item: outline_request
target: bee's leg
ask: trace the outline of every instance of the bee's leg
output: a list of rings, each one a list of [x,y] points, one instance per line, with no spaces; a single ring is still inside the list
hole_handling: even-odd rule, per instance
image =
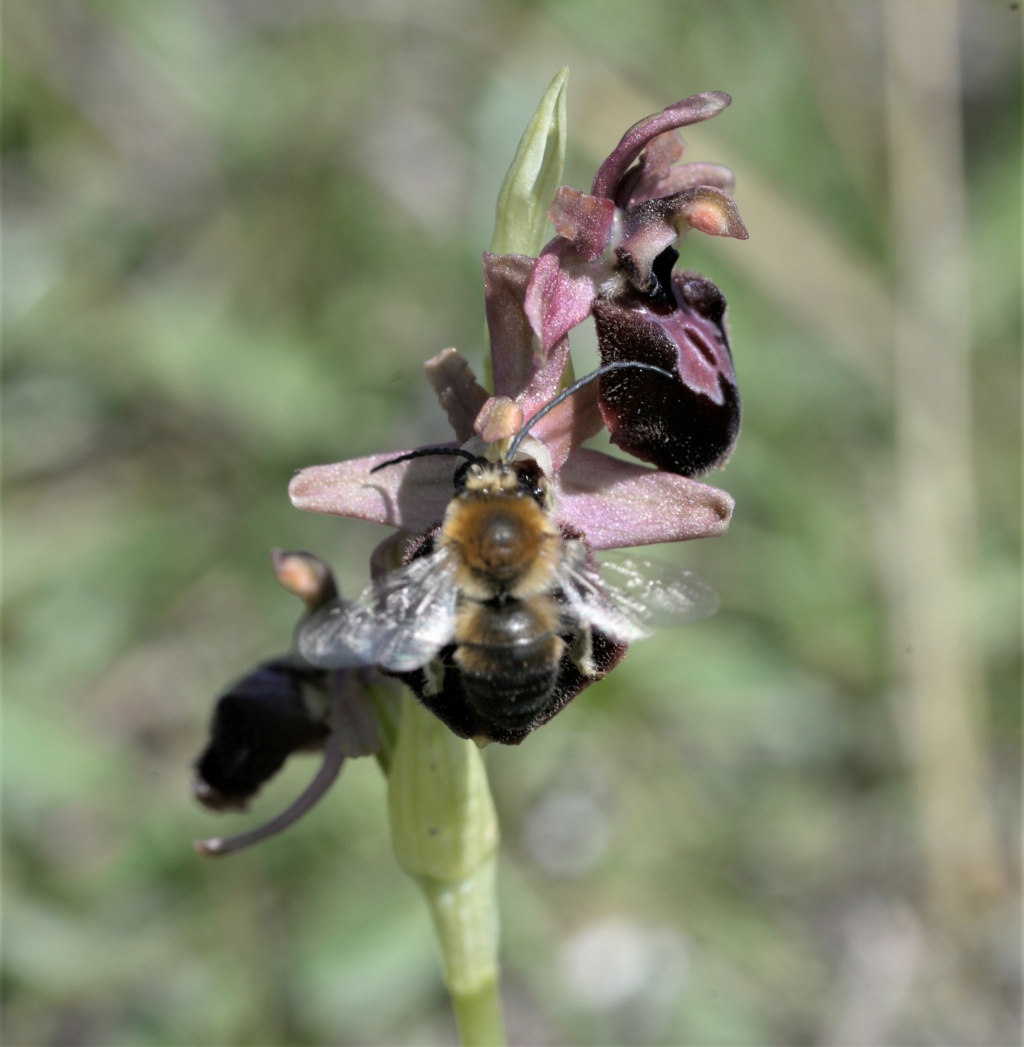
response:
[[[443,687],[445,672],[445,667],[440,657],[435,657],[424,666],[422,670],[425,678],[424,689],[424,695],[435,695],[440,693]]]
[[[585,624],[579,627],[574,641],[568,652],[571,659],[582,674],[589,677],[599,676],[598,670],[593,661],[592,638],[592,633],[589,625]]]

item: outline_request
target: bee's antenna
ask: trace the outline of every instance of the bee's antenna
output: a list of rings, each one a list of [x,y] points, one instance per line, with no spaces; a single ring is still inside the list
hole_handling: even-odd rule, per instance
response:
[[[436,455],[459,456],[464,458],[471,462],[476,462],[479,457],[462,448],[421,448],[381,463],[369,470],[371,474],[398,463],[417,458]]]
[[[616,361],[599,367],[589,374],[579,379],[560,393],[533,416],[514,437],[504,457],[508,462],[513,459],[522,441],[537,422],[566,399],[597,378],[614,370],[630,368],[652,371],[671,379],[675,377],[672,373],[654,365],[636,361]]]

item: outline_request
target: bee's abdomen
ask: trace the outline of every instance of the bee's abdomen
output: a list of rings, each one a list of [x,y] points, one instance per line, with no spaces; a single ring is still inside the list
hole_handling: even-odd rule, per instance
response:
[[[555,686],[566,643],[557,633],[559,619],[557,605],[546,598],[528,602],[512,601],[470,604],[463,608],[457,633],[456,664],[461,671],[463,690],[468,701],[488,720],[506,727],[515,727],[529,722],[543,710]]]

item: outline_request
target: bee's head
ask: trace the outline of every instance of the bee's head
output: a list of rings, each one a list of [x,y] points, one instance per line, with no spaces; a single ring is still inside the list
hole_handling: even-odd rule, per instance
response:
[[[456,456],[466,460],[456,468],[453,478],[455,496],[530,496],[543,508],[549,509],[551,486],[541,465],[527,452],[517,459],[520,446],[528,440],[531,428],[551,411],[583,387],[604,374],[621,369],[635,369],[656,372],[669,379],[673,377],[671,373],[654,365],[636,361],[616,361],[602,366],[567,387],[535,413],[511,439],[506,450],[496,462],[463,448],[453,447],[421,448],[380,463],[369,471],[373,473],[395,464],[425,456]],[[533,441],[536,445],[536,454],[551,463],[542,441]]]
[[[531,496],[543,509],[548,503],[550,487],[542,468],[535,459],[525,456],[513,462],[504,457],[495,462],[461,448],[440,447],[419,449],[376,465],[370,473],[376,472],[395,464],[420,457],[435,456],[454,456],[466,459],[456,467],[453,477],[454,495]]]
[[[467,496],[532,497],[542,508],[546,508],[550,487],[542,469],[535,459],[524,457],[512,463],[504,459],[494,462],[482,457],[478,457],[459,466],[454,475],[455,496]]]

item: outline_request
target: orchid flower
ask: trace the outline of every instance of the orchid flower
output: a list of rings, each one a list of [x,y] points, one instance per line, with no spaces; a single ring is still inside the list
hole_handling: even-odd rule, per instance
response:
[[[218,837],[195,842],[196,851],[206,856],[218,856],[242,850],[292,825],[319,801],[337,778],[346,758],[378,753],[382,744],[376,711],[369,698],[369,688],[380,676],[372,667],[355,671],[325,670],[309,664],[293,646],[292,651],[262,663],[227,689],[216,702],[210,728],[210,741],[195,762],[193,791],[197,800],[212,811],[244,810],[262,786],[280,770],[289,756],[301,752],[322,752],[321,766],[307,788],[280,814],[252,830],[230,837]],[[305,603],[303,619],[337,596],[336,582],[328,565],[312,554],[272,551],[273,570],[282,586]]]
[[[721,535],[727,529],[734,503],[727,493],[692,478],[727,458],[739,429],[739,400],[725,325],[725,300],[714,284],[697,274],[673,270],[676,240],[688,229],[740,238],[748,236],[731,198],[732,174],[721,165],[684,163],[680,127],[708,119],[731,103],[728,94],[710,92],[690,97],[632,126],[598,170],[588,195],[562,185],[548,213],[557,235],[534,256],[515,253],[484,253],[483,271],[493,393],[488,392],[456,349],[446,349],[426,362],[425,371],[451,426],[453,440],[439,445],[497,459],[527,426],[520,453],[534,459],[552,487],[555,520],[564,535],[599,551]],[[197,763],[196,797],[214,810],[242,806],[295,750],[322,748],[326,754],[321,772],[295,806],[302,811],[337,777],[344,756],[375,751],[363,687],[350,671],[329,671],[306,662],[295,645],[288,654],[264,663],[229,689],[217,702],[209,744]],[[290,499],[301,509],[369,520],[398,530],[378,548],[372,567],[378,575],[394,563],[395,551],[403,546],[406,560],[422,550],[440,524],[453,493],[451,460],[398,450],[300,470],[289,486]],[[570,331],[589,316],[595,318],[602,364],[636,362],[655,366],[610,372],[545,412],[566,382]],[[278,580],[306,603],[306,617],[337,595],[328,565],[308,554],[274,554]],[[479,736],[478,724],[452,694],[426,695],[421,670],[399,675],[448,726],[464,737]],[[551,715],[620,660],[626,647],[596,636],[593,677],[565,669]],[[614,444],[656,468],[624,460],[583,446],[606,424]],[[220,840],[204,843],[207,853],[221,853],[235,846]],[[352,740],[339,740],[340,724],[357,725]],[[527,735],[526,729],[497,738],[514,744]],[[516,237],[496,236],[496,244],[516,244]],[[534,206],[531,236],[540,227]]]
[[[426,375],[448,417],[455,441],[442,444],[496,460],[514,439],[524,455],[535,460],[553,489],[555,520],[566,538],[581,540],[591,552],[721,535],[727,529],[733,505],[731,496],[686,474],[704,471],[728,455],[739,428],[739,402],[724,322],[725,301],[713,284],[698,275],[671,272],[679,226],[739,237],[748,235],[725,188],[731,186],[731,173],[713,164],[676,164],[684,149],[675,129],[713,115],[729,103],[728,95],[710,93],[689,98],[635,125],[599,169],[590,197],[562,186],[549,213],[558,234],[536,257],[511,253],[483,255],[485,298],[494,392],[488,393],[459,352],[450,347],[426,362]],[[386,524],[415,539],[405,550],[406,560],[421,553],[439,527],[453,493],[451,460],[428,454],[437,444],[302,469],[288,490],[296,507]],[[626,648],[596,634],[594,675],[576,672],[566,659],[548,714],[523,730],[489,730],[464,700],[457,682],[434,695],[422,670],[397,674],[456,734],[515,744],[618,662]],[[596,319],[602,360],[621,366],[546,411],[566,379],[570,329],[592,314]],[[658,466],[652,469],[583,446],[605,423],[621,448]],[[625,363],[657,365],[646,369],[620,367]]]
[[[725,324],[725,300],[713,283],[698,274],[672,270],[678,254],[672,244],[690,228],[713,235],[746,239],[748,235],[730,195],[734,179],[728,168],[708,163],[679,163],[685,149],[678,128],[714,117],[732,102],[727,93],[709,92],[689,97],[632,126],[598,170],[589,195],[562,186],[549,213],[558,234],[531,267],[524,305],[532,330],[546,352],[552,351],[570,329],[592,314],[595,320],[602,363],[626,360],[646,362],[674,372],[679,381],[670,384],[648,372],[618,373],[601,379],[599,407],[614,444],[661,469],[693,477],[725,463],[739,433],[739,398]]]

